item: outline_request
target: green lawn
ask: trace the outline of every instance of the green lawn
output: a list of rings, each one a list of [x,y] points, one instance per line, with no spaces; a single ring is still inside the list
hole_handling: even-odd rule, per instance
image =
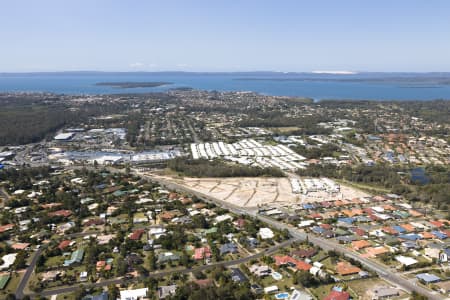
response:
[[[61,294],[57,295],[57,300],[77,300],[76,297],[75,293],[67,293],[65,294]]]
[[[310,288],[310,290],[317,298],[318,299],[322,299],[326,297],[331,291],[335,286],[339,286],[339,283],[332,283],[334,284],[322,285],[317,286],[319,287],[314,288]],[[358,295],[354,293],[352,289],[347,289],[347,292],[349,292],[351,297],[354,299],[360,299],[362,298],[358,298]]]
[[[289,289],[290,288],[294,286],[292,279],[292,277],[288,277],[287,272],[282,269],[280,269],[276,272],[280,273],[283,277],[281,280],[276,280],[271,276],[267,276],[261,279],[261,285],[264,287],[275,285],[281,290],[279,291],[288,291]]]
[[[45,266],[46,268],[59,267],[63,265],[65,258],[62,256],[55,256],[53,257],[49,257],[45,262]]]
[[[331,261],[333,260],[329,257],[325,259],[319,262],[322,263],[326,269],[331,270],[334,272],[335,270],[335,266],[336,264]]]
[[[382,280],[378,278],[372,278],[368,279],[364,279],[351,281],[347,283],[348,287],[352,291],[360,297],[365,295],[367,291],[378,285],[388,285],[387,283]]]
[[[324,251],[322,250],[318,252],[315,256],[311,257],[311,260],[314,261],[318,261],[322,263],[323,263],[322,260],[324,260],[327,256],[328,258],[328,254]]]
[[[13,293],[16,291],[17,287],[19,284],[22,277],[23,273],[19,274],[15,274],[13,273],[9,281],[4,290],[0,292],[1,295],[6,294]],[[2,297],[1,299],[3,299]]]

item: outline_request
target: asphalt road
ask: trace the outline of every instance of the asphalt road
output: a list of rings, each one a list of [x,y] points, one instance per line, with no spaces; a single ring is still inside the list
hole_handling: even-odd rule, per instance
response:
[[[33,256],[30,264],[27,268],[24,275],[17,288],[15,294],[17,299],[22,299],[24,296],[24,289],[26,286],[32,274],[38,260],[43,251],[43,248],[39,249],[33,253]]]
[[[358,254],[340,245],[332,240],[320,238],[312,235],[308,235],[291,226],[257,214],[257,211],[253,210],[244,209],[181,185],[158,176],[148,175],[141,172],[136,172],[136,174],[153,181],[157,182],[162,186],[170,190],[174,190],[195,196],[207,202],[213,203],[225,208],[237,214],[249,215],[258,219],[280,230],[288,230],[295,239],[304,240],[308,238],[309,242],[325,250],[333,250],[343,254],[359,262],[367,269],[377,273],[382,278],[398,286],[406,291],[410,292],[414,291],[425,296],[429,299],[436,300],[448,299],[440,294],[417,285],[413,282],[386,267],[367,258],[362,257]],[[44,296],[75,291],[80,285],[59,289],[39,293]],[[123,278],[118,279],[114,279],[93,284],[93,286],[102,286],[124,282]],[[149,276],[159,277],[168,275],[176,271],[166,271],[167,273],[163,272],[159,273],[153,273]],[[222,262],[217,264],[198,267],[203,268],[213,267],[219,265],[225,265],[229,262]],[[109,168],[111,172],[123,172],[125,170]],[[186,269],[184,271],[176,270],[180,273],[192,272],[193,270]],[[21,280],[26,283],[21,287],[22,291],[18,290],[23,296],[23,289],[28,281]],[[33,268],[30,266],[26,273],[31,269],[28,280]],[[239,260],[228,263],[239,264]],[[243,259],[254,259],[251,256]]]
[[[362,256],[344,247],[332,240],[320,238],[313,235],[308,235],[284,223],[276,221],[264,216],[258,215],[256,211],[250,211],[223,201],[181,185],[157,176],[150,176],[139,172],[138,174],[150,180],[155,181],[169,189],[176,190],[196,196],[204,201],[214,203],[226,208],[235,213],[249,215],[258,219],[280,230],[288,230],[293,237],[304,240],[308,237],[309,242],[325,250],[333,250],[343,254],[359,262],[367,269],[377,273],[382,278],[400,287],[409,292],[414,291],[425,296],[429,299],[436,300],[449,299],[442,295],[417,285],[413,282],[383,265]]]
[[[123,278],[123,277],[106,280],[94,283],[81,283],[69,286],[44,291],[37,293],[30,293],[29,296],[34,296],[38,295],[46,297],[54,295],[74,292],[81,287],[87,288],[102,287],[114,284],[118,284],[135,282],[147,278],[153,278],[164,277],[175,273],[180,274],[186,274],[191,272],[202,271],[220,266],[227,267],[241,264],[257,258],[275,253],[278,249],[283,248],[297,241],[297,239],[293,238],[273,246],[264,251],[262,251],[256,254],[235,260],[213,263],[192,268],[180,269],[175,269],[150,273],[147,277],[139,277],[128,279]]]

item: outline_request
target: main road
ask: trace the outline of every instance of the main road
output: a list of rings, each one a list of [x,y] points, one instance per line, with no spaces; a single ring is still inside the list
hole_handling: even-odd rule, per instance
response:
[[[297,241],[299,239],[293,238],[289,239],[289,240],[282,242],[256,254],[234,260],[218,262],[204,265],[193,268],[174,269],[149,273],[148,276],[144,276],[127,279],[120,277],[93,283],[80,283],[68,286],[45,290],[41,292],[27,294],[30,296],[34,296],[38,295],[46,297],[61,294],[74,292],[75,291],[82,287],[87,288],[102,287],[107,286],[112,284],[116,285],[117,284],[135,282],[147,278],[156,278],[163,277],[174,274],[186,274],[192,272],[202,271],[220,266],[226,267],[238,265],[261,257],[275,253],[278,249],[283,248]],[[19,296],[16,292],[16,297],[20,300],[23,296],[22,292]]]
[[[301,240],[306,240],[319,247],[325,250],[333,250],[340,253],[361,263],[367,269],[376,273],[382,278],[400,287],[409,292],[414,291],[425,296],[429,299],[436,300],[449,299],[436,292],[431,291],[413,282],[391,270],[385,266],[367,258],[363,257],[357,253],[350,250],[337,243],[332,240],[320,238],[313,235],[309,235],[289,225],[258,214],[256,210],[245,209],[197,191],[193,189],[175,182],[164,177],[155,175],[150,175],[143,172],[136,172],[136,174],[153,181],[157,182],[168,189],[178,191],[198,197],[204,201],[216,204],[227,209],[236,214],[249,215],[262,221],[280,230],[288,230],[292,237]]]
[[[400,287],[406,291],[410,292],[414,291],[425,296],[429,299],[434,300],[442,300],[447,298],[437,293],[418,285],[399,274],[391,270],[387,267],[374,261],[364,257],[340,245],[332,240],[320,238],[313,235],[309,235],[289,225],[258,214],[259,211],[237,206],[209,195],[205,194],[161,176],[144,172],[133,170],[132,172],[137,175],[149,180],[155,182],[168,189],[177,191],[195,196],[206,202],[213,203],[227,209],[236,214],[247,215],[258,219],[270,225],[279,230],[287,230],[295,239],[302,240],[308,239],[311,243],[325,250],[333,250],[342,254],[359,262],[367,269],[376,273],[382,278]],[[117,173],[125,173],[124,169],[107,168],[109,171]],[[95,169],[90,167],[84,167],[88,169]],[[79,167],[71,167],[74,168],[81,168]]]

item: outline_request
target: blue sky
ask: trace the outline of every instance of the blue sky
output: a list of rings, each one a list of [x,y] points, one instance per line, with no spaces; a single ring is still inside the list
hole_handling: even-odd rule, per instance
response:
[[[244,71],[263,70],[286,71],[341,70],[376,71],[450,71],[450,1],[392,0],[363,1],[359,0],[304,1],[300,0],[269,1],[259,0],[210,0],[206,1],[186,0],[163,0],[159,1],[143,0],[18,0],[8,1],[0,1],[0,72],[83,70],[126,71],[134,70],[145,71],[175,70],[192,71]]]

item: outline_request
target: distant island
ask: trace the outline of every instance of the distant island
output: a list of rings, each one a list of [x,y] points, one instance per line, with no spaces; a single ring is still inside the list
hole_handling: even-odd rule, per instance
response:
[[[147,88],[156,87],[160,86],[174,84],[171,82],[100,82],[95,84],[95,85],[100,86],[109,86],[117,88],[127,89],[130,88]]]

